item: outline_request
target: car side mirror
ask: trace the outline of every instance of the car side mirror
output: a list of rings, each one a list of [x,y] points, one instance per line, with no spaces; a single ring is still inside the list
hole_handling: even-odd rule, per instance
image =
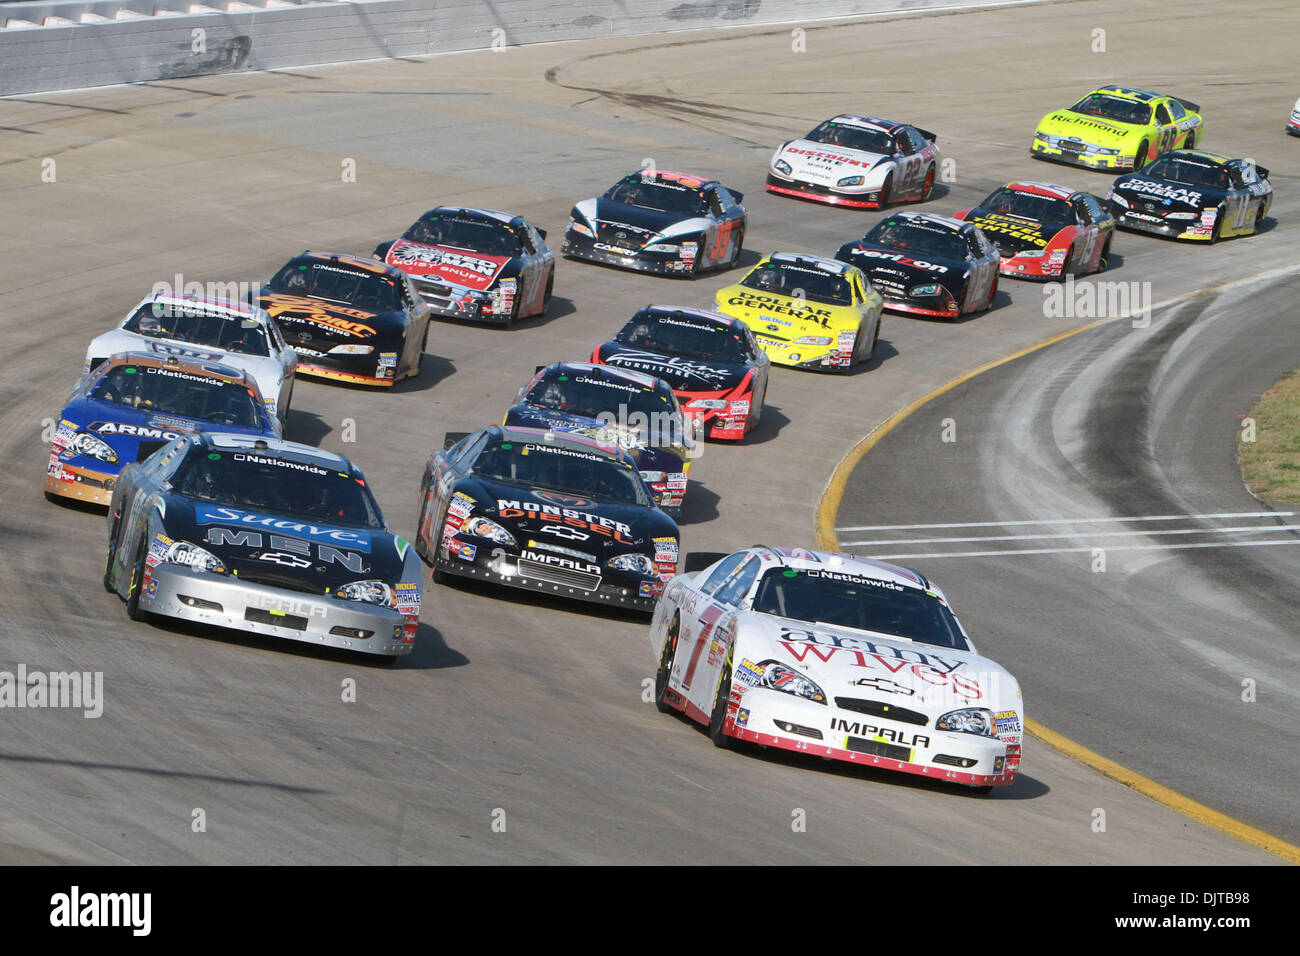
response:
[[[444,438],[443,451],[449,450],[472,433],[466,432],[446,432]]]
[[[546,230],[537,227],[536,231],[540,238],[544,240],[547,238],[547,234]]]

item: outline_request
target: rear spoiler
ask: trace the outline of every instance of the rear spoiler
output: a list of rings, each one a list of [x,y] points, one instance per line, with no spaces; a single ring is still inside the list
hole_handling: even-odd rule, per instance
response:
[[[1170,97],[1186,109],[1193,112],[1199,113],[1201,108],[1197,104],[1179,97]]]
[[[444,436],[443,450],[449,450],[455,445],[470,435],[472,432],[447,432]]]
[[[736,203],[741,205],[743,202],[743,193],[740,191],[730,187],[726,187],[728,192],[729,192]]]
[[[932,143],[937,142],[937,134],[927,130],[915,127],[914,127],[925,139]]]

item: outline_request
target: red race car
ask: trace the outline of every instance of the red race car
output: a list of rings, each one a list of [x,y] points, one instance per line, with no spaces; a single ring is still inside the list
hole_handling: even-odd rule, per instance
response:
[[[770,362],[743,321],[700,309],[650,305],[638,311],[612,340],[595,347],[590,361],[647,373],[668,383],[680,403],[683,413],[696,423],[701,437],[726,440],[740,440],[759,423],[766,394]]]
[[[1098,272],[1105,268],[1115,228],[1114,219],[1097,196],[1056,185],[1025,181],[1009,183],[995,190],[977,207],[957,213],[955,217],[976,224],[996,246],[1001,256],[1000,273],[1013,278],[1049,280]]]

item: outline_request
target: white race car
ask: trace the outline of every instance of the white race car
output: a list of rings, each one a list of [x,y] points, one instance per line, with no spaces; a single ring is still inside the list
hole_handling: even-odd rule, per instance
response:
[[[801,139],[788,142],[777,149],[770,162],[765,188],[770,192],[837,205],[861,208],[879,208],[891,202],[928,200],[932,193],[940,157],[935,133],[887,120],[842,114],[825,121]]]
[[[84,372],[89,372],[112,355],[129,352],[143,352],[219,363],[246,371],[256,381],[269,413],[283,424],[289,409],[297,357],[265,310],[252,305],[225,299],[155,293],[149,295],[114,329],[93,339],[86,352]]]
[[[715,745],[723,747],[739,740],[986,789],[1013,783],[1019,771],[1024,712],[1018,681],[999,665],[979,655],[939,589],[917,572],[844,554],[756,546],[727,556],[698,572],[678,575],[666,587],[652,618],[651,637],[659,662],[655,684],[657,707],[664,712],[675,710],[706,726]]]
[[[1297,100],[1290,116],[1287,128],[1287,132],[1292,135],[1300,136],[1300,100]]]

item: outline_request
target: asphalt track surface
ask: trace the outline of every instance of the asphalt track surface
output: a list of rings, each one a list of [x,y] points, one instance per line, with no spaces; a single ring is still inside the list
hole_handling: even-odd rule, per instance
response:
[[[0,492],[0,668],[104,671],[105,715],[94,721],[66,711],[6,711],[0,724],[0,859],[7,862],[542,863],[1271,863],[1277,858],[1190,820],[1031,740],[1018,784],[984,799],[933,782],[757,751],[717,752],[692,725],[657,714],[641,693],[654,664],[643,620],[483,588],[430,586],[416,652],[393,671],[335,655],[205,630],[128,623],[122,605],[98,586],[105,528],[100,513],[44,502],[42,428],[76,378],[86,343],[163,280],[259,281],[301,248],[365,253],[436,203],[478,204],[520,212],[560,239],[570,206],[650,159],[659,167],[705,171],[745,192],[751,217],[744,265],[775,249],[829,253],[880,217],[765,195],[762,180],[771,147],[844,109],[899,117],[936,130],[956,172],[925,208],[941,213],[968,207],[1005,180],[1030,177],[1105,189],[1109,176],[1031,162],[1026,144],[1040,115],[1115,77],[1175,92],[1202,104],[1209,117],[1207,143],[1268,165],[1279,193],[1267,234],[1203,249],[1121,235],[1111,278],[1152,282],[1156,300],[1294,263],[1296,165],[1281,129],[1291,102],[1296,8],[1289,2],[1252,4],[1246,21],[1216,3],[1189,3],[1177,19],[1119,2],[1078,3],[927,18],[807,26],[806,53],[792,53],[790,30],[711,32],[200,79],[2,100],[0,284],[0,449],[7,464]],[[1004,282],[994,312],[955,324],[887,317],[875,360],[847,378],[775,370],[763,429],[741,447],[711,446],[696,466],[683,532],[687,549],[723,550],[760,541],[810,545],[816,505],[838,461],[860,438],[897,408],[966,371],[1090,319],[1045,319],[1039,287]],[[346,453],[363,465],[393,528],[411,533],[422,461],[445,433],[494,421],[539,361],[582,357],[647,301],[705,305],[736,273],[675,282],[561,261],[552,317],[506,331],[437,324],[423,376],[386,394],[300,379],[286,436]],[[962,616],[985,652],[1036,682],[1049,668],[1041,651],[1019,661],[1022,608],[968,603]],[[967,568],[963,563],[943,576],[961,612]],[[930,500],[907,511],[950,520],[951,502]],[[1087,734],[1062,700],[1060,733]],[[1106,29],[1108,53],[1092,53],[1094,29]],[[356,421],[356,443],[343,443],[343,419]],[[41,181],[44,159],[55,160],[56,182]],[[356,680],[356,702],[341,700],[344,680]],[[356,182],[341,181],[345,161],[355,160]],[[206,832],[192,830],[195,809],[205,812]]]

